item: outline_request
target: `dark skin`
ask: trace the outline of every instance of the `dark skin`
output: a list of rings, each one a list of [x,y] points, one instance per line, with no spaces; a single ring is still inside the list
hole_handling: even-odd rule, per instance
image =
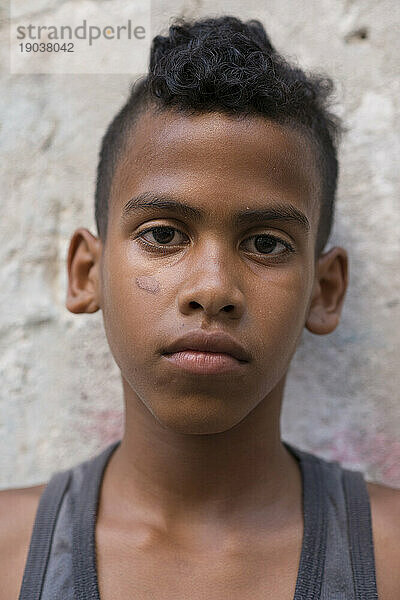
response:
[[[69,247],[67,308],[74,313],[102,311],[108,343],[121,372],[126,414],[123,440],[108,464],[101,489],[96,535],[99,587],[102,600],[136,596],[142,598],[276,598],[293,600],[303,534],[302,487],[299,465],[280,441],[280,415],[287,372],[304,327],[318,335],[330,334],[338,325],[347,285],[347,252],[336,246],[315,259],[314,252],[318,227],[320,182],[313,149],[305,134],[258,117],[239,120],[218,113],[186,117],[172,111],[156,114],[149,111],[139,118],[115,173],[110,201],[107,239],[105,244],[83,227],[75,231]],[[162,348],[184,332],[199,328],[229,332],[252,356],[241,375],[195,377],[172,369],[161,353]],[[392,600],[400,594],[399,568],[400,511],[399,490],[368,483],[372,510],[379,599]],[[26,515],[13,558],[19,579],[2,571],[11,591],[19,589],[35,507],[44,487],[31,488],[30,500],[20,500]],[[123,218],[123,208],[131,198],[150,192],[204,211],[198,218],[155,206],[135,211]],[[294,207],[306,217],[309,228],[294,220],[273,219],[235,226],[234,213],[275,207]],[[162,226],[174,229],[165,243],[146,229]],[[258,234],[269,237],[268,253],[262,252],[254,241]],[[7,490],[0,500],[10,506],[12,493],[27,497],[24,491]],[[139,243],[139,233],[149,244]]]

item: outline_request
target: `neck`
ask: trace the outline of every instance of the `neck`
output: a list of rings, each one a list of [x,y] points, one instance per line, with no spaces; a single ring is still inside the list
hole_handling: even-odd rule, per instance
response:
[[[125,431],[120,445],[111,457],[103,483],[104,490],[112,490],[113,513],[118,503],[118,514],[128,517],[139,507],[149,513],[161,515],[164,521],[177,522],[181,520],[212,519],[220,521],[228,517],[237,521],[238,515],[252,515],[266,510],[273,521],[291,511],[296,506],[301,495],[301,479],[300,470],[296,460],[284,446],[280,436],[280,415],[284,384],[284,380],[246,416],[239,424],[224,432],[196,435],[177,433],[162,426],[144,405],[125,380],[123,380],[125,407]]]

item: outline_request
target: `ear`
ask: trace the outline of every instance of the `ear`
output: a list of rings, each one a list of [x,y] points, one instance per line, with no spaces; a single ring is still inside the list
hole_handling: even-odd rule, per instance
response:
[[[338,325],[345,295],[348,283],[348,258],[347,253],[342,247],[334,247],[329,251],[321,255],[317,263],[314,287],[308,315],[305,326],[312,333],[321,335],[331,333]]]
[[[97,311],[101,307],[100,288],[100,280],[99,275],[102,246],[101,241],[84,228],[79,228],[74,233],[70,242],[67,261],[68,277],[68,286],[66,302],[66,308],[73,313],[92,313]]]

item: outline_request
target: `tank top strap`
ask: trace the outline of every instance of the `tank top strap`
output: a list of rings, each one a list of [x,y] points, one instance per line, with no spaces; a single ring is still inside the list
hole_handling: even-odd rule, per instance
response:
[[[302,477],[302,493],[304,528],[302,546],[295,591],[294,600],[319,600],[320,596],[326,556],[327,532],[327,511],[324,475],[319,458],[296,447],[286,442],[282,442],[291,454],[299,461]]]
[[[73,549],[72,553],[74,600],[99,600],[99,594],[97,574],[95,538],[95,529],[99,499],[99,493],[106,466],[114,451],[120,445],[121,439],[108,446],[98,455],[87,461],[88,467],[86,475],[83,480],[79,496],[75,505],[76,514],[73,525]]]
[[[57,472],[50,480],[44,490],[40,498],[37,510],[24,572],[19,596],[19,600],[40,600],[44,579],[49,558],[53,534],[59,511],[65,492],[68,487],[70,479],[70,470]]]
[[[343,486],[347,512],[350,553],[353,572],[353,578],[356,596],[356,600],[378,600],[376,579],[372,524],[369,495],[362,472],[343,469]]]
[[[322,600],[334,598],[350,600],[378,600],[371,515],[369,495],[363,473],[343,468],[338,461],[328,461],[320,457],[285,443],[286,447],[299,457],[303,468],[304,539],[296,591],[294,600]]]

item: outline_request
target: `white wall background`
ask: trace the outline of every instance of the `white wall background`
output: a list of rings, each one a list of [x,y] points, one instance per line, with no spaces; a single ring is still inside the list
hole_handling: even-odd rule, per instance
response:
[[[301,448],[365,471],[369,479],[400,487],[400,303],[399,98],[399,40],[400,4],[394,0],[284,0],[248,1],[194,0],[152,0],[152,36],[166,28],[171,16],[213,16],[223,13],[262,20],[275,46],[291,59],[297,58],[302,66],[325,71],[337,81],[338,112],[350,128],[340,150],[341,168],[335,228],[329,245],[344,245],[350,254],[350,284],[340,326],[331,336],[314,336],[306,331],[292,364],[285,398],[282,422],[284,438]],[[9,73],[7,44],[3,44],[1,59],[0,129],[2,178],[0,216],[0,488],[24,486],[47,481],[52,472],[84,460],[121,435],[123,423],[120,375],[107,346],[100,313],[73,316],[65,307],[66,283],[66,256],[69,240],[76,226],[86,226],[95,234],[93,207],[95,173],[100,139],[111,119],[127,98],[131,75],[13,75]],[[63,0],[45,0],[35,3],[25,2],[28,11],[50,11]],[[7,6],[2,0],[1,35],[8,39]]]

